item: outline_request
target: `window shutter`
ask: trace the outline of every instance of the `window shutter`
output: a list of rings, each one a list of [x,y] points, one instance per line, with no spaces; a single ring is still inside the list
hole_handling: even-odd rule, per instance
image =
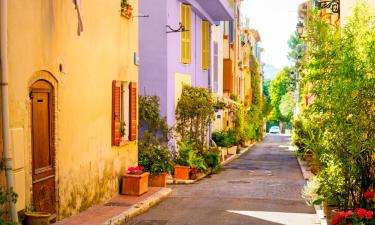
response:
[[[121,110],[121,82],[119,81],[113,81],[112,84],[112,145],[119,146],[121,137],[120,130]]]
[[[186,57],[187,63],[191,63],[191,7],[192,6],[188,5],[186,7],[186,22],[187,26],[186,29],[190,31],[188,31],[184,32],[186,33],[187,45],[186,52],[187,50]]]
[[[129,96],[130,100],[129,102],[130,106],[129,119],[129,140],[132,141],[136,140],[137,138],[137,83],[135,82],[131,82],[129,86]]]
[[[209,22],[207,21],[202,21],[202,69],[205,70],[209,69],[209,27],[210,29]]]

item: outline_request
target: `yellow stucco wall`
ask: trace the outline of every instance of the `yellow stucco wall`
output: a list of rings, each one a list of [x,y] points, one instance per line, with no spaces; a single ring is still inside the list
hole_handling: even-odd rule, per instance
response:
[[[120,0],[100,0],[82,1],[81,7],[84,30],[79,37],[77,33],[77,15],[72,1],[60,0],[51,1],[39,0],[8,1],[9,77],[10,119],[11,146],[14,158],[16,191],[20,194],[21,202],[17,205],[18,211],[30,205],[32,199],[31,160],[31,133],[29,88],[37,79],[45,79],[54,85],[55,90],[56,154],[56,194],[59,219],[69,216],[117,194],[118,188],[118,175],[128,167],[137,164],[137,142],[132,142],[120,147],[111,146],[112,80],[132,81],[138,82],[138,68],[133,63],[133,54],[138,51],[138,18],[128,19],[120,16]],[[132,14],[137,14],[137,0],[128,0],[134,9]],[[58,71],[61,63],[63,72]]]

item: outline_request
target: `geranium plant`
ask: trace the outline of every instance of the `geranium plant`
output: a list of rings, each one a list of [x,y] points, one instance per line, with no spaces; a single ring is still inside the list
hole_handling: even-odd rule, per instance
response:
[[[139,175],[143,173],[144,167],[142,166],[138,166],[134,167],[129,167],[128,169],[128,173],[131,174],[135,175]]]

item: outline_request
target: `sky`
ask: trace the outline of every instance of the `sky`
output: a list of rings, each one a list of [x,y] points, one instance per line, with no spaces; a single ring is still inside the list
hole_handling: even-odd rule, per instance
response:
[[[287,58],[287,53],[290,51],[287,43],[290,37],[296,29],[297,19],[297,10],[299,4],[306,0],[244,0],[241,5],[241,13],[242,15],[250,18],[250,28],[259,30],[261,38],[261,45],[265,50],[262,55],[262,60],[266,65],[264,69],[266,79],[272,79],[277,72],[284,67],[292,64]]]

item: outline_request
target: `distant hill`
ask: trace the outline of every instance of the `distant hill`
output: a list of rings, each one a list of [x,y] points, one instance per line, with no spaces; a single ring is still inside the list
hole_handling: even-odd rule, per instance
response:
[[[264,71],[264,79],[267,79],[272,80],[275,76],[282,68],[278,68],[272,65],[266,64],[263,69]]]

